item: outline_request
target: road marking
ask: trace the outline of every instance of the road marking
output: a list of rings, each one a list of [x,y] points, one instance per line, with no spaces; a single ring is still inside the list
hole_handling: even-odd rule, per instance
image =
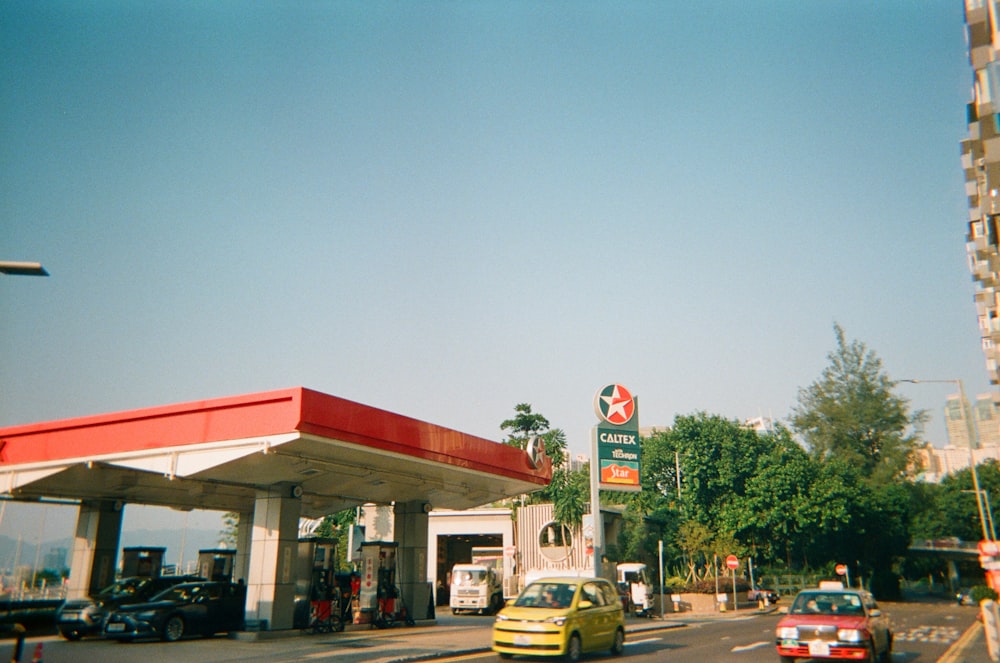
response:
[[[942,644],[949,644],[958,639],[961,635],[961,631],[957,628],[953,626],[932,626],[923,625],[894,633],[894,640],[900,642],[908,642],[906,641]]]
[[[733,647],[730,652],[739,653],[749,651],[772,645],[771,641],[759,641],[748,645]]]

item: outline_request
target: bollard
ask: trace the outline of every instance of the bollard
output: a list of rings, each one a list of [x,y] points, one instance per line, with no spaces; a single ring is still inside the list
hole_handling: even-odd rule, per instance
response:
[[[997,662],[1000,661],[1000,608],[995,601],[988,599],[980,602],[980,607],[982,616],[988,651],[991,661]]]

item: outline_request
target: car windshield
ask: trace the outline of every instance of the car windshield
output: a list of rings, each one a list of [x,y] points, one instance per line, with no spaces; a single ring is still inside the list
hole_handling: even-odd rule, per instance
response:
[[[563,609],[571,606],[576,586],[561,583],[536,582],[525,588],[514,604],[520,607],[530,607]]]
[[[790,610],[790,614],[856,615],[864,615],[861,598],[857,594],[842,593],[802,592],[796,599]]]
[[[453,584],[460,586],[473,586],[482,584],[486,577],[486,572],[483,570],[460,570],[455,573],[453,581]]]
[[[97,596],[104,599],[109,598],[114,598],[133,595],[138,592],[151,581],[147,578],[125,578],[101,590]]]

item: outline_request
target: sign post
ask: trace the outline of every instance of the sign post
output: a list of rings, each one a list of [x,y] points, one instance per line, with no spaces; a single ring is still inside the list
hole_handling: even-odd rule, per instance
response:
[[[732,571],[733,593],[734,598],[733,607],[734,612],[738,610],[738,601],[736,585],[736,570],[739,566],[739,558],[735,555],[731,554],[726,557],[726,566]]]
[[[848,566],[845,564],[837,564],[835,567],[835,572],[840,576],[845,577],[846,585],[848,587],[850,587],[850,579]]]
[[[640,462],[641,454],[638,425],[638,399],[622,385],[615,383],[603,387],[594,397],[594,407],[599,423],[592,429],[591,484],[591,513],[593,520],[593,565],[595,576],[602,577],[601,565],[605,546],[599,494],[601,490],[640,492]]]

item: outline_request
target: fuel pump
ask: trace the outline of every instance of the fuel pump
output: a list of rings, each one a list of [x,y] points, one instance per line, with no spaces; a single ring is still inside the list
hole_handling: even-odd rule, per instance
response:
[[[382,626],[391,624],[395,619],[397,608],[398,590],[396,586],[396,563],[398,542],[378,542],[361,543],[362,562],[360,600],[361,610],[361,622]]]

